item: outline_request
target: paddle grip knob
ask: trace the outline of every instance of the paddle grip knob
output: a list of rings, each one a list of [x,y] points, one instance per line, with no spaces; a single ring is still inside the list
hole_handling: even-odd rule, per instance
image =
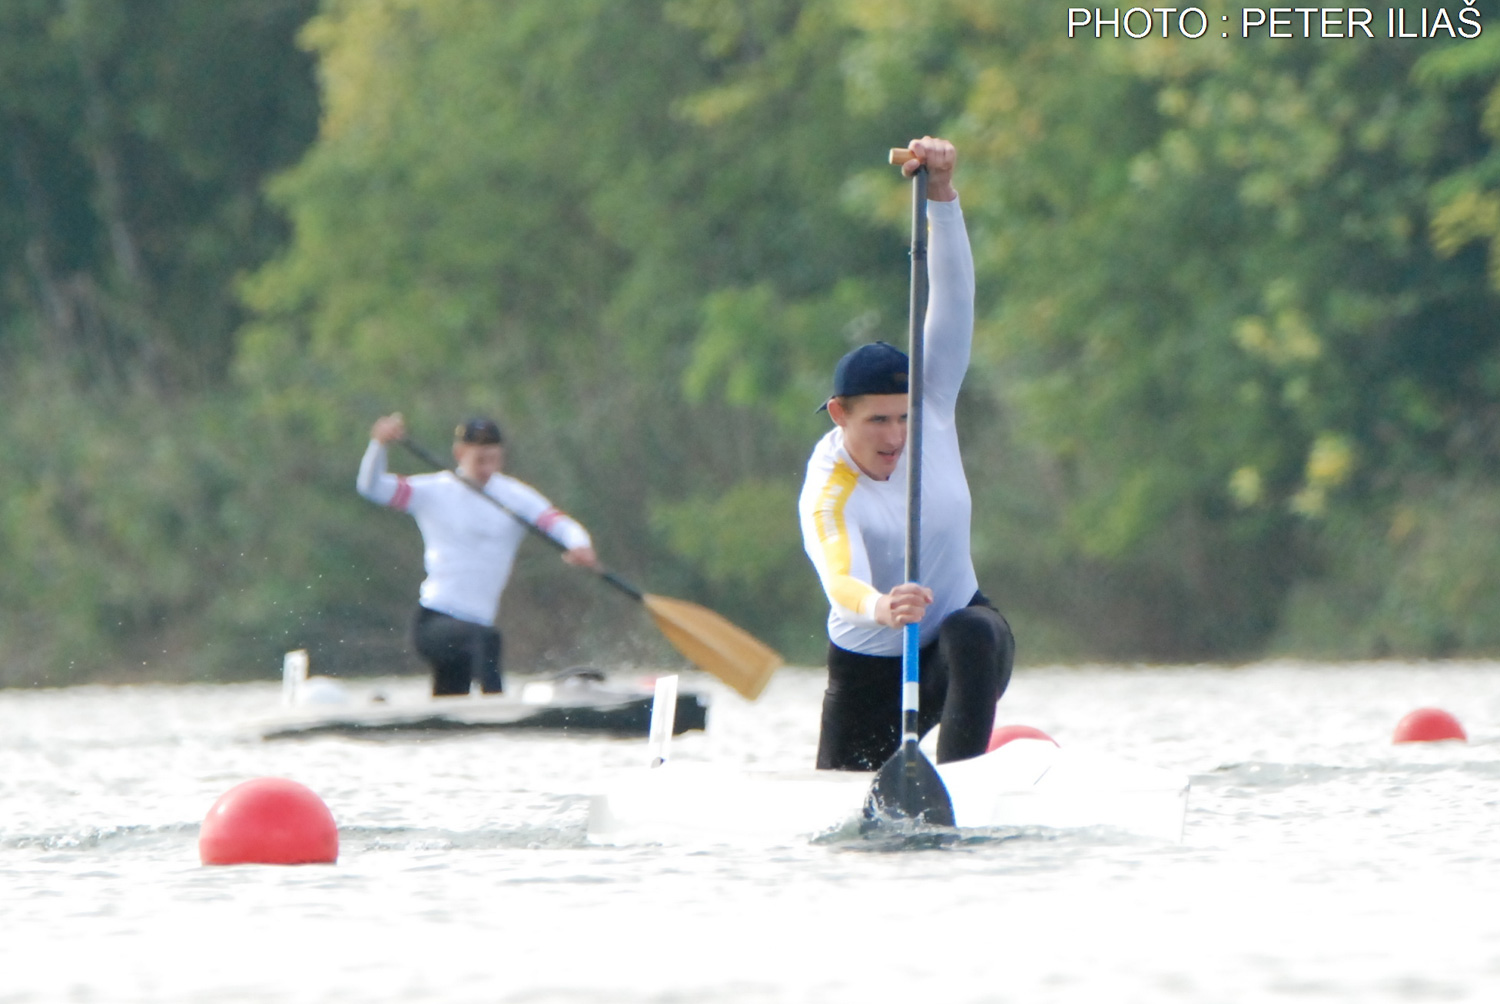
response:
[[[915,159],[915,156],[909,148],[890,148],[889,153],[889,163],[893,165],[902,166],[908,161]]]

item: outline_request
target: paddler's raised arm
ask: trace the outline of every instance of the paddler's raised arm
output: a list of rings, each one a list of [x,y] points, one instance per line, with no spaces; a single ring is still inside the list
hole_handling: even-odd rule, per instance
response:
[[[975,281],[972,254],[957,190],[952,186],[957,154],[951,142],[926,136],[907,145],[916,158],[903,164],[903,173],[909,177],[924,162],[928,173],[928,301],[925,322],[924,401],[933,411],[952,416],[969,362],[974,320]]]
[[[377,419],[371,428],[370,441],[362,460],[355,487],[361,496],[380,505],[391,505],[401,493],[402,479],[387,472],[388,443],[405,438],[406,430],[403,417],[399,412]]]

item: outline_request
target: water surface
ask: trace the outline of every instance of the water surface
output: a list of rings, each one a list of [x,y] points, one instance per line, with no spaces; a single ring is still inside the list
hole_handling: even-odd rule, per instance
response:
[[[994,831],[934,849],[876,850],[851,842],[742,846],[594,846],[586,837],[587,795],[613,772],[644,768],[643,741],[508,733],[386,743],[330,737],[261,743],[242,726],[276,707],[280,685],[94,687],[0,693],[0,1002],[291,1001],[827,1002],[917,999],[953,1002],[1403,1002],[1500,1000],[1500,666],[1488,663],[1319,665],[1279,663],[1242,667],[1019,669],[997,720],[1038,726],[1063,744],[1108,752],[1190,774],[1193,785],[1183,843],[1165,844],[1110,831]],[[242,780],[271,775],[295,778],[323,796],[340,824],[341,860],[333,866],[208,868],[197,862],[197,826],[218,796]],[[754,704],[699,675],[682,682],[712,695],[708,731],[676,738],[673,756],[740,766],[806,768],[814,753],[821,672],[786,669]],[[1391,744],[1391,731],[1402,715],[1425,704],[1447,708],[1468,728],[1469,743]],[[421,680],[355,682],[357,692],[420,693]]]

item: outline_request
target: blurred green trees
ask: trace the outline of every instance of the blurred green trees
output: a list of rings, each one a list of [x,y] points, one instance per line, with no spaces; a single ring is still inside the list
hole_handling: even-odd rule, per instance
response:
[[[905,189],[883,161],[886,147],[932,132],[960,143],[960,186],[979,267],[980,322],[962,417],[981,583],[1012,617],[1025,659],[1477,654],[1499,651],[1500,363],[1495,329],[1499,48],[1480,39],[1068,39],[1064,9],[1017,0],[325,0],[115,5],[86,0],[19,0],[0,10],[0,396],[0,460],[0,679],[63,681],[142,662],[146,673],[268,675],[282,647],[307,643],[323,669],[398,666],[421,562],[414,527],[355,498],[351,480],[371,419],[399,408],[430,446],[468,412],[494,413],[510,430],[513,468],[591,526],[605,560],[644,586],[709,604],[800,660],[818,659],[826,608],[796,535],[795,497],[832,363],[852,342],[905,337]],[[525,553],[501,617],[516,666],[664,656],[634,610],[539,549]]]
[[[231,599],[264,590],[244,520],[245,484],[257,477],[283,477],[256,444],[228,383],[238,327],[248,317],[234,290],[235,276],[269,258],[287,240],[286,226],[261,193],[266,176],[296,160],[316,134],[318,104],[311,59],[294,41],[316,0],[151,0],[125,5],[94,0],[15,0],[0,11],[0,401],[0,682],[65,682],[108,672],[162,673],[164,664],[205,674],[234,658],[232,639],[215,630],[224,619],[254,621],[257,634],[272,631],[263,609]]]

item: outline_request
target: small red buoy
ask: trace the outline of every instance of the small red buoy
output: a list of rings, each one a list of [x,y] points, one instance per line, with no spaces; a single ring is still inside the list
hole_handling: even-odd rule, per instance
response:
[[[1439,741],[1450,740],[1467,741],[1466,733],[1454,716],[1446,711],[1436,708],[1419,708],[1406,715],[1396,726],[1393,738],[1393,743]]]
[[[243,782],[224,793],[210,809],[200,829],[199,846],[201,862],[206,865],[335,863],[338,855],[338,829],[331,812],[320,797],[304,785],[286,778],[266,777]]]
[[[1040,730],[1026,725],[1007,725],[996,727],[993,731],[988,745],[987,752],[991,752],[1011,741],[1017,739],[1038,739],[1052,742],[1054,746],[1060,745],[1049,736]]]

